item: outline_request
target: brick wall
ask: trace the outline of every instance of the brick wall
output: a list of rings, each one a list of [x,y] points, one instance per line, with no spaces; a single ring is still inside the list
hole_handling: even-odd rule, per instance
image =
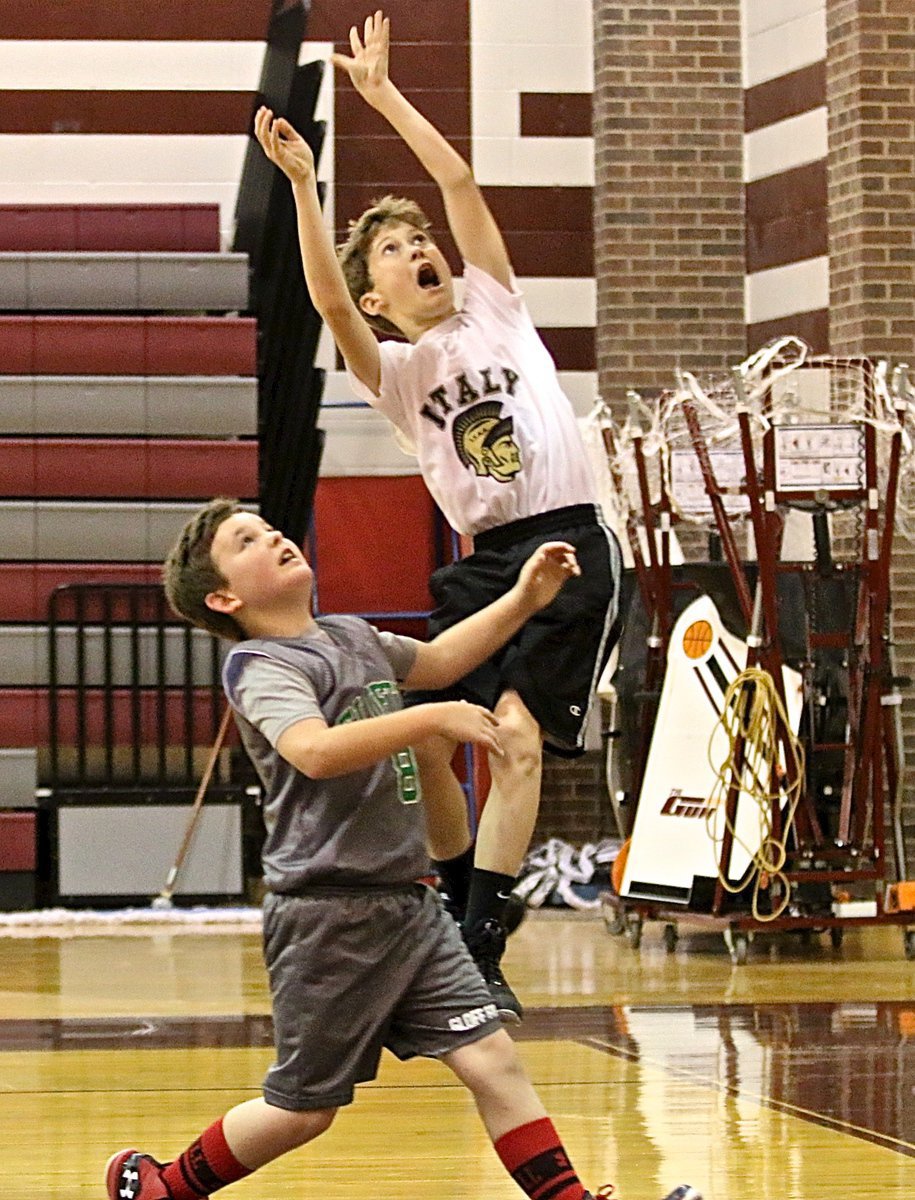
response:
[[[595,0],[595,262],[598,302],[597,359],[601,394],[615,408],[629,385],[644,390],[672,384],[675,367],[719,371],[776,334],[797,333],[820,351],[912,362],[915,355],[915,125],[915,7],[910,0],[830,0],[744,6],[744,28],[739,5],[675,2],[656,8]],[[915,548],[897,540],[893,588],[898,674],[915,675]],[[915,763],[915,709],[910,696],[902,707],[907,766]],[[908,826],[915,828],[915,804],[905,811]],[[745,48],[745,78],[740,71],[740,42]],[[909,859],[915,858],[915,839],[909,838]]]
[[[827,6],[827,96],[829,131],[828,190],[831,314],[830,346],[834,354],[863,354],[912,362],[915,351],[915,184],[915,12],[911,0],[830,0]],[[908,542],[896,542],[893,589],[898,672],[915,677],[915,551]],[[915,710],[910,697],[902,708],[907,766],[915,766]],[[908,804],[904,814],[909,829],[915,826],[915,806]],[[909,859],[915,852],[915,839],[909,835]]]
[[[682,1],[653,6],[594,0],[594,62],[593,128],[595,143],[594,231],[597,286],[597,369],[600,394],[614,409],[625,403],[625,390],[633,387],[646,394],[672,383],[677,365],[697,372],[720,371],[745,357],[744,274],[743,98],[739,3],[704,5]],[[595,750],[573,765],[547,760],[541,811],[534,841],[555,835],[577,844],[616,831],[606,787],[602,754]]]
[[[745,357],[744,288],[744,196],[742,166],[743,92],[741,73],[740,8],[738,3],[699,4],[684,0],[653,6],[595,0],[595,261],[598,303],[597,361],[600,392],[615,407],[629,386],[642,390],[670,385],[677,365],[696,371],[721,370]]]
[[[915,256],[915,191],[912,172],[915,167],[915,10],[910,0],[832,0],[827,7],[827,94],[830,147],[828,169],[831,328],[831,349],[836,354],[869,354],[911,361],[915,337],[915,290],[912,273]]]
[[[551,837],[559,837],[576,846],[605,837],[618,836],[606,786],[604,753],[594,749],[573,762],[549,756],[545,756],[541,805],[531,844],[537,846]]]

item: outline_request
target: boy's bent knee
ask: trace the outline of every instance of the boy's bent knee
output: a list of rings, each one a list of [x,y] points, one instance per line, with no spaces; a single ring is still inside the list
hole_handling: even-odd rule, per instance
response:
[[[542,731],[536,719],[526,706],[518,693],[509,689],[501,695],[494,709],[494,713],[498,719],[500,740],[506,754],[512,753],[517,757],[525,756],[534,757],[539,761],[542,753]]]
[[[500,1029],[477,1041],[461,1047],[445,1056],[443,1060],[462,1082],[472,1090],[483,1084],[491,1083],[496,1079],[511,1075],[525,1076],[525,1071],[514,1043],[507,1033]]]
[[[297,1144],[303,1144],[322,1134],[328,1130],[333,1122],[337,1113],[337,1108],[298,1110],[281,1109],[270,1104],[274,1121],[279,1125],[284,1126],[289,1139]]]
[[[539,772],[542,762],[542,741],[539,727],[534,723],[530,725],[500,718],[498,731],[502,754],[489,756],[490,770],[494,777],[505,774],[528,776]]]

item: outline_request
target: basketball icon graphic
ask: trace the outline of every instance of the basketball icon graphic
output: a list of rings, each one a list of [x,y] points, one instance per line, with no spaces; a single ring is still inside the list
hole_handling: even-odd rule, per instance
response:
[[[713,642],[713,635],[712,628],[709,622],[704,620],[698,620],[689,625],[683,634],[682,641],[683,650],[688,658],[694,660],[700,659],[711,649]]]

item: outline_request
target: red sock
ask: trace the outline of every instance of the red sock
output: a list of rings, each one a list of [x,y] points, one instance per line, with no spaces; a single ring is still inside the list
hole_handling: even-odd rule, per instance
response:
[[[198,1200],[252,1173],[250,1169],[238,1162],[229,1147],[224,1135],[221,1118],[213,1124],[177,1159],[165,1167],[161,1176],[173,1200]]]
[[[550,1118],[543,1118],[518,1127],[499,1138],[495,1143],[496,1152],[518,1185],[533,1200],[582,1200],[585,1191],[571,1164]]]

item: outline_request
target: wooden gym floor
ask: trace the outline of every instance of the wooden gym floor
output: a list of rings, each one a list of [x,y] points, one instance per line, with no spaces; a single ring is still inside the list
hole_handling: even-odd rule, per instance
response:
[[[505,970],[528,1008],[518,1047],[588,1188],[613,1181],[622,1200],[657,1200],[678,1182],[689,1181],[711,1200],[909,1200],[915,1195],[915,971],[903,954],[901,930],[871,928],[850,933],[837,953],[824,937],[805,947],[796,936],[756,937],[746,965],[733,966],[720,937],[683,931],[675,954],[666,954],[659,925],[647,925],[639,952],[594,917],[556,911],[533,913],[509,943]],[[110,1152],[131,1144],[168,1159],[233,1102],[256,1095],[271,1054],[268,996],[255,932],[133,929],[118,932],[0,937],[0,1197],[4,1200],[104,1200],[101,1171]],[[467,1096],[439,1063],[385,1060],[379,1080],[363,1087],[326,1136],[225,1192],[239,1200],[343,1199],[360,1193],[372,1200],[516,1200],[521,1194],[498,1164]]]

